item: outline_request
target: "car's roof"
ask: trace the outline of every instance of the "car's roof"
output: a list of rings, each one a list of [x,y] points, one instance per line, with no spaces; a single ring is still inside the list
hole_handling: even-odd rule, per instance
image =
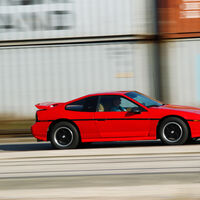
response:
[[[94,96],[99,95],[119,95],[124,94],[130,92],[137,92],[135,91],[110,91],[108,92],[95,93],[89,94],[86,96],[91,96],[96,95]]]
[[[105,95],[121,95],[125,94],[129,92],[138,92],[136,91],[109,91],[111,92],[106,92],[94,93],[88,94],[84,96],[71,100],[66,103],[68,103],[76,101],[80,99],[82,99],[88,97],[94,96]]]

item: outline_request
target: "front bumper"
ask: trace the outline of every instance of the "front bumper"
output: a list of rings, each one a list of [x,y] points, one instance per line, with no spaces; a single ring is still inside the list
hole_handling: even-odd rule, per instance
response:
[[[200,121],[198,120],[191,120],[193,121],[188,121],[191,131],[191,137],[193,138],[200,137]]]
[[[31,127],[32,135],[39,140],[46,141],[47,141],[47,135],[49,127],[51,123],[52,122],[37,122]]]

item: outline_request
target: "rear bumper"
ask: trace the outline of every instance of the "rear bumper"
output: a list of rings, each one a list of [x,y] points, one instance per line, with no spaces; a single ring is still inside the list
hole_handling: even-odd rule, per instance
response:
[[[46,141],[47,141],[47,135],[49,127],[49,125],[52,123],[50,122],[37,122],[31,127],[32,135],[39,140]]]

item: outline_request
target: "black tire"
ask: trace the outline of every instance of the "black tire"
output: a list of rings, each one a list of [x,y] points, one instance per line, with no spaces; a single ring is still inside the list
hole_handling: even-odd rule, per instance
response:
[[[57,149],[72,149],[76,148],[79,144],[80,138],[79,133],[75,126],[72,124],[68,122],[66,122],[62,121],[64,122],[59,122],[56,124],[55,124],[50,133],[50,140],[53,147]]]
[[[170,118],[166,118],[161,124],[159,128],[159,135],[162,142],[169,145],[181,145],[186,143],[189,137],[189,131],[188,127],[184,121],[179,118],[175,117],[168,117]]]

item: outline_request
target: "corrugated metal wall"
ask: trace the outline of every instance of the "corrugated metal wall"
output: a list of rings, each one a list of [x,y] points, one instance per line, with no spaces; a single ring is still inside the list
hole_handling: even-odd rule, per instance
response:
[[[158,0],[159,15],[160,35],[165,38],[177,38],[196,37],[200,37],[200,0]]]
[[[27,116],[34,116],[34,104],[44,101],[66,101],[79,96],[93,92],[113,90],[132,90],[136,89],[155,97],[156,86],[155,81],[156,74],[155,67],[155,45],[151,39],[155,34],[154,0],[39,0],[13,1],[1,0],[0,3],[0,75],[0,91],[1,95],[0,114],[23,118]]]
[[[108,90],[128,90],[136,89],[155,97],[158,90],[162,90],[163,100],[167,103],[194,105],[199,105],[200,99],[200,84],[199,80],[200,72],[200,38],[186,39],[192,37],[198,37],[200,32],[199,23],[199,10],[200,0],[182,0],[104,0],[19,0],[15,1],[7,0],[0,0],[0,7],[0,89],[1,95],[0,114],[10,114],[18,117],[33,116],[34,104],[43,101],[65,101],[87,93]],[[158,15],[156,20],[155,7],[158,1]]]
[[[66,38],[99,36],[128,35],[146,35],[155,34],[155,27],[154,12],[152,12],[154,8],[153,0],[70,0],[60,1],[56,0],[26,1],[26,5],[23,1],[1,1],[0,10],[0,36],[1,40],[15,40],[34,39],[57,38],[61,37]]]
[[[153,79],[154,75],[153,44],[131,42],[117,43],[93,44],[45,46],[41,47],[26,47],[4,48],[0,49],[1,70],[0,77],[0,93],[3,94],[1,99],[0,110],[3,113],[8,113],[18,117],[23,116],[27,116],[35,111],[32,106],[38,102],[49,101],[66,101],[92,92],[116,90],[139,90],[148,94],[154,95]]]
[[[164,100],[168,103],[189,105],[193,105],[200,106],[200,96],[199,92],[200,84],[199,80],[200,78],[200,71],[199,73],[200,63],[199,59],[200,53],[200,0],[158,0],[159,22],[159,34],[161,39],[160,41],[162,53],[161,66],[163,87],[162,88]]]
[[[200,38],[196,38],[194,39],[168,40],[163,43],[163,58],[162,62],[163,68],[163,78],[165,94],[164,98],[168,103],[188,105],[193,105],[200,106]]]

